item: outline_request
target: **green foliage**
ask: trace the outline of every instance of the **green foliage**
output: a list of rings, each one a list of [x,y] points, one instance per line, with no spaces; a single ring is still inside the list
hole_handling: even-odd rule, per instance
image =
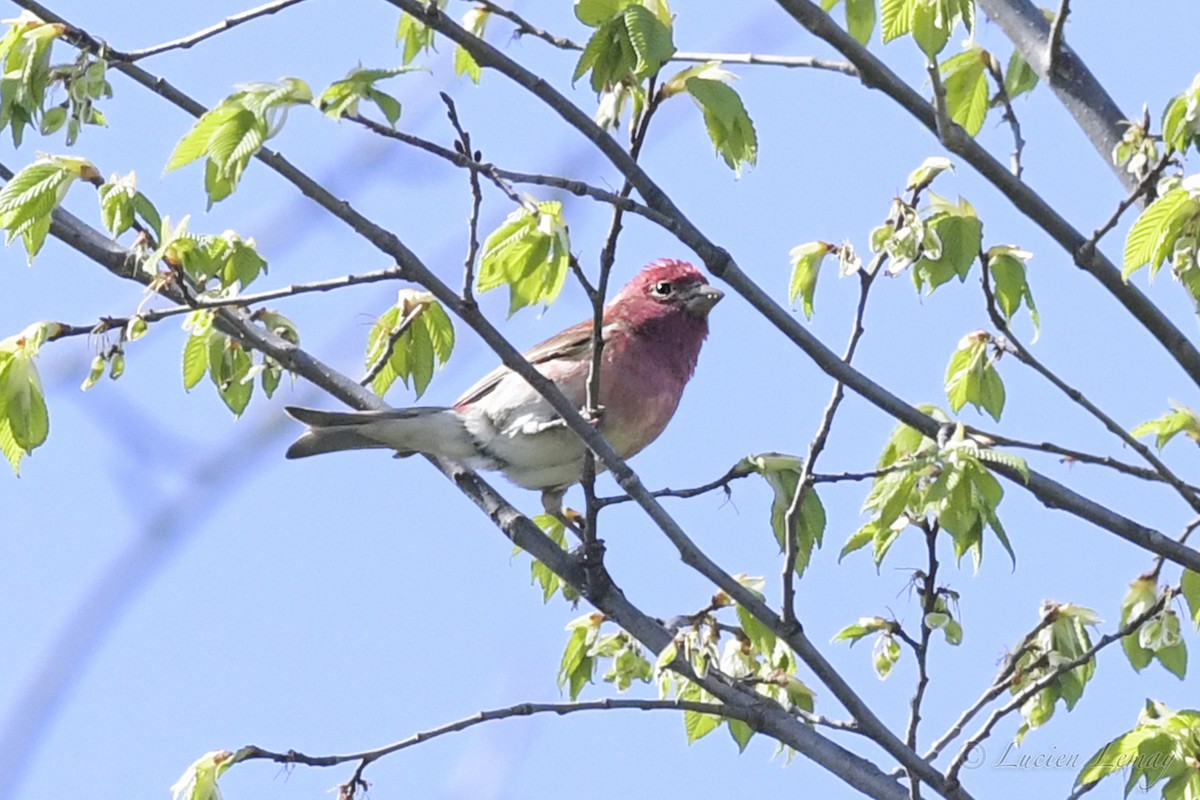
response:
[[[232,766],[244,758],[250,748],[245,748],[235,753],[227,750],[213,751],[207,753],[191,765],[171,788],[173,800],[220,800],[221,794],[218,784],[219,777]]]
[[[992,290],[999,309],[1007,321],[1011,321],[1023,301],[1027,308],[1036,331],[1040,326],[1039,317],[1028,282],[1026,272],[1026,261],[1032,257],[1031,253],[1009,246],[998,245],[989,248],[985,256],[992,282]]]
[[[928,188],[939,175],[947,171],[954,172],[954,165],[948,158],[937,156],[932,156],[926,158],[918,168],[911,172],[906,182],[906,190],[912,192],[920,192]]]
[[[346,78],[335,82],[328,87],[317,100],[318,108],[328,116],[334,119],[340,119],[345,116],[356,116],[359,112],[359,102],[364,99],[374,103],[380,110],[390,125],[394,128],[401,114],[401,105],[398,100],[376,88],[375,84],[379,81],[413,70],[412,67],[403,66],[394,68],[372,69],[357,67],[349,72]]]
[[[1127,771],[1125,797],[1137,786],[1147,792],[1160,781],[1166,781],[1161,793],[1164,800],[1194,800],[1200,793],[1200,711],[1192,710],[1172,711],[1160,702],[1147,700],[1135,727],[1107,744],[1090,759],[1076,778],[1076,787],[1087,787],[1112,774]]]
[[[980,131],[990,106],[990,98],[986,70],[986,59],[991,56],[981,48],[974,46],[948,59],[940,65],[946,94],[945,99],[947,112],[952,120],[964,128],[969,135],[974,136]]]
[[[43,245],[50,228],[52,213],[62,202],[72,184],[78,179],[99,182],[99,174],[92,162],[76,157],[41,154],[35,162],[16,173],[0,190],[0,227],[6,231],[6,246],[20,235],[30,264]]]
[[[470,53],[460,45],[456,47],[454,57],[454,67],[456,76],[466,74],[473,83],[478,84],[481,77],[481,67]],[[462,27],[478,38],[482,38],[491,12],[481,7],[473,7],[464,14],[462,21]]]
[[[801,460],[796,457],[773,453],[745,457],[739,466],[762,475],[774,492],[771,510],[771,526],[782,554],[785,549],[787,534],[786,517],[795,497],[801,471]],[[794,567],[797,574],[802,576],[810,560],[814,548],[821,545],[826,522],[825,510],[814,487],[810,484],[796,518],[796,559]]]
[[[978,409],[987,411],[995,420],[999,421],[1005,401],[1005,390],[994,364],[999,355],[998,351],[989,352],[989,347],[992,343],[992,337],[984,331],[977,331],[962,338],[948,365],[945,378],[945,388],[952,410],[957,413],[965,404],[970,403]]]
[[[510,214],[503,224],[488,236],[482,248],[478,277],[478,288],[481,293],[505,284],[510,288],[510,316],[522,308],[541,303],[548,305],[555,300],[562,288],[570,265],[570,244],[568,227],[562,215],[562,204],[557,201],[530,203]]]
[[[960,198],[959,203],[951,203],[929,192],[931,202],[922,221],[921,246],[920,256],[913,265],[913,279],[918,291],[926,290],[930,293],[939,286],[956,277],[962,282],[966,280],[972,265],[979,254],[982,240],[982,224],[971,205]]]
[[[420,397],[427,388],[436,367],[447,362],[454,346],[455,336],[452,322],[442,306],[430,293],[403,288],[399,293],[397,303],[381,315],[369,333],[365,360],[367,368],[372,368],[382,359],[387,359],[372,381],[372,389],[382,397],[398,377]]]
[[[1191,147],[1200,147],[1200,74],[1199,73],[1186,91],[1175,97],[1167,104],[1163,114],[1162,133],[1164,142],[1173,150],[1183,153]]]
[[[895,621],[877,617],[862,617],[856,623],[845,627],[834,636],[832,642],[849,641],[852,646],[865,637],[873,635],[876,637],[872,652],[872,663],[878,677],[882,680],[886,679],[900,656],[900,647],[894,636],[900,627]]]
[[[46,441],[49,428],[49,419],[40,377],[34,361],[42,344],[56,337],[61,328],[57,323],[39,322],[29,326],[19,333],[0,341],[0,450],[17,475],[21,459]]]
[[[265,394],[270,398],[278,384],[282,368],[277,362],[265,356],[255,365],[253,354],[245,350],[239,342],[213,328],[214,311],[198,310],[190,313],[184,321],[184,329],[190,333],[183,350],[182,371],[184,388],[191,391],[207,373],[216,388],[220,397],[236,418],[240,417],[252,397],[255,377],[259,377]],[[293,323],[284,316],[272,312],[259,311],[256,316],[270,331],[291,341],[298,341],[298,334]]]
[[[403,50],[402,63],[407,66],[422,52],[427,52],[433,49],[434,31],[423,23],[408,13],[402,13],[399,22],[396,37],[397,42],[402,45]],[[448,0],[436,0],[436,8],[444,9]]]
[[[944,47],[954,29],[962,21],[969,33],[974,28],[974,0],[880,0],[881,36],[885,44],[908,33],[912,33],[918,45],[929,58],[934,58]]]
[[[1015,555],[997,514],[1004,490],[986,467],[987,462],[995,461],[1023,472],[1027,470],[1022,460],[1014,456],[985,449],[967,435],[960,424],[944,447],[902,423],[895,430],[883,452],[878,467],[881,473],[875,480],[862,508],[871,515],[867,522],[846,541],[839,558],[871,543],[875,564],[880,564],[900,534],[912,524],[930,528],[935,525],[950,535],[957,562],[969,551],[977,569],[982,561],[983,530],[989,527],[1015,563]],[[930,406],[921,409],[941,420],[947,419],[944,413]]]
[[[1180,622],[1174,610],[1164,603],[1164,608],[1145,622],[1136,630],[1121,639],[1124,652],[1135,670],[1141,671],[1155,658],[1168,670],[1182,680],[1185,676],[1187,659],[1186,646],[1180,635]],[[1122,603],[1121,616],[1122,627],[1146,613],[1161,599],[1154,580],[1144,577],[1140,577],[1130,584],[1130,588]]]
[[[267,270],[267,262],[259,255],[253,238],[243,239],[231,230],[219,235],[189,233],[187,216],[174,228],[168,216],[162,222],[158,248],[147,256],[142,268],[152,273],[161,261],[173,269],[181,269],[201,291],[209,291],[208,282],[217,281],[216,296],[229,296],[248,286]]]
[[[1182,433],[1195,442],[1200,442],[1200,417],[1191,409],[1176,403],[1172,403],[1172,409],[1159,418],[1141,423],[1131,431],[1131,436],[1138,437],[1153,433],[1156,437],[1156,447],[1160,450],[1177,434]]]
[[[287,110],[292,106],[312,103],[311,90],[301,79],[287,78],[275,83],[254,83],[241,86],[218,105],[203,115],[177,145],[165,167],[168,172],[206,156],[205,187],[210,207],[234,191],[247,164],[267,140],[277,134],[286,120]]]
[[[1004,90],[1010,101],[1015,99],[1022,94],[1032,91],[1036,86],[1039,80],[1037,75],[1018,50],[1014,49],[1004,73]]]
[[[691,76],[685,82],[686,90],[702,109],[706,128],[717,152],[739,178],[743,165],[754,166],[757,159],[757,135],[752,122],[737,92],[721,80]]]
[[[586,684],[591,682],[596,668],[596,655],[593,651],[600,637],[600,628],[605,616],[598,612],[591,612],[580,617],[569,623],[566,628],[571,634],[561,660],[558,677],[559,689],[566,687],[571,700],[575,700]]]
[[[1125,245],[1122,275],[1126,279],[1146,264],[1150,264],[1150,277],[1154,276],[1166,259],[1171,261],[1174,275],[1182,282],[1194,299],[1200,299],[1200,268],[1197,264],[1197,243],[1200,239],[1200,175],[1192,175],[1164,193],[1141,213],[1128,232]]]
[[[135,173],[131,172],[123,177],[114,173],[108,182],[99,187],[98,192],[103,224],[116,238],[134,225],[136,219],[140,219],[141,223],[149,230],[156,233],[160,231],[162,226],[161,218],[154,206],[144,194],[137,190]]]
[[[802,307],[806,318],[811,319],[813,312],[813,299],[819,270],[825,256],[837,251],[836,246],[826,242],[817,241],[796,246],[790,252],[792,267],[792,273],[789,285],[789,302],[794,306],[798,297],[802,299]]]
[[[1043,608],[1043,621],[1047,621],[1018,656],[1013,680],[1010,685],[1010,694],[1017,696],[1039,681],[1053,677],[1045,688],[1034,694],[1020,709],[1024,721],[1018,729],[1015,738],[1018,745],[1030,730],[1040,727],[1052,717],[1057,703],[1060,698],[1069,712],[1081,697],[1095,670],[1094,656],[1064,672],[1061,666],[1080,658],[1093,646],[1087,629],[1096,625],[1100,619],[1093,610],[1071,604],[1057,604],[1047,601]]]
[[[1185,568],[1182,574],[1180,584],[1180,592],[1186,601],[1194,626],[1200,629],[1200,574]]]
[[[576,2],[576,16],[585,24],[595,29],[583,50],[572,77],[573,82],[590,73],[590,84],[598,95],[622,82],[638,83],[656,74],[675,52],[670,13],[665,0],[617,0],[613,2],[584,2]]]
[[[66,25],[45,23],[28,12],[23,12],[19,18],[10,21],[10,29],[0,41],[0,62],[3,78],[0,82],[0,129],[10,126],[14,147],[20,147],[25,127],[45,126],[44,107],[47,90],[51,82],[49,61],[54,40],[66,32]],[[51,130],[55,128],[56,113],[51,119]]]

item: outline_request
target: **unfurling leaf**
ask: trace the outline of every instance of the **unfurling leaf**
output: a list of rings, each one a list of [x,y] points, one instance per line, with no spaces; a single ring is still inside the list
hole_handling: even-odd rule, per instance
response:
[[[375,84],[381,80],[388,79],[407,72],[413,71],[416,67],[402,66],[393,68],[373,69],[358,67],[351,70],[344,79],[335,82],[328,87],[317,100],[318,108],[325,114],[334,119],[340,119],[345,116],[356,116],[359,112],[359,102],[364,99],[375,103],[393,129],[400,116],[401,104],[393,97],[379,90]]]
[[[0,190],[0,227],[6,231],[6,245],[21,236],[30,265],[40,250],[49,231],[52,213],[62,202],[72,184],[78,179],[100,182],[99,172],[92,163],[79,157],[47,155],[43,154],[32,164],[19,171]]]
[[[796,495],[802,463],[796,458],[773,453],[749,457],[745,460],[770,484],[774,494],[771,510],[771,525],[781,552],[786,551],[787,529],[787,517]],[[825,510],[814,487],[809,485],[795,518],[795,570],[798,575],[803,575],[815,547],[821,546],[826,522]]]
[[[945,388],[952,410],[956,412],[968,403],[988,412],[998,422],[1005,402],[1004,387],[994,366],[994,360],[987,351],[992,339],[986,332],[979,331],[963,337],[947,368],[945,380]]]
[[[1196,239],[1200,234],[1200,176],[1194,175],[1185,179],[1181,185],[1166,192],[1144,210],[1130,228],[1126,238],[1122,276],[1126,279],[1141,267],[1149,263],[1152,278],[1164,262],[1174,254],[1178,240],[1182,238]]]
[[[836,246],[825,242],[817,241],[796,246],[790,252],[793,269],[789,286],[789,302],[794,306],[798,297],[801,299],[805,317],[811,319],[813,312],[813,299],[820,266],[825,256],[838,251]]]
[[[386,311],[376,322],[369,334],[366,355],[366,366],[372,370],[384,360],[372,382],[372,389],[381,397],[397,378],[413,388],[418,398],[424,393],[436,368],[447,363],[453,348],[455,336],[452,323],[442,306],[430,293],[406,289],[400,291],[397,303]]]
[[[1026,270],[1026,262],[1032,254],[1014,247],[998,245],[990,248],[985,255],[993,283],[993,291],[998,306],[1007,321],[1011,321],[1022,302],[1026,305],[1036,332],[1040,326],[1038,314],[1027,279]]]
[[[276,135],[286,119],[287,111],[291,106],[309,104],[312,100],[311,91],[305,82],[296,78],[287,78],[275,83],[256,83],[243,85],[200,118],[174,149],[166,167],[168,172],[206,156],[205,184],[210,206],[233,193],[249,161],[267,140]]]
[[[757,160],[757,135],[752,122],[737,92],[721,80],[697,77],[690,77],[685,82],[686,91],[693,97],[702,110],[708,134],[717,152],[739,178],[743,165],[754,166]]]
[[[0,341],[0,448],[15,474],[19,474],[20,460],[46,441],[49,427],[48,412],[39,373],[34,362],[41,345],[58,334],[60,327],[57,323],[41,322],[29,326],[19,333]]]
[[[1183,433],[1194,442],[1200,443],[1200,417],[1191,409],[1176,403],[1172,402],[1172,409],[1159,418],[1147,421],[1135,427],[1131,432],[1131,436],[1138,437],[1153,433],[1156,437],[1155,446],[1160,450],[1173,438],[1179,433]]]
[[[173,800],[221,800],[222,796],[218,784],[220,776],[243,757],[241,750],[236,753],[226,750],[220,750],[207,753],[191,765],[171,788]]]
[[[481,77],[481,68],[469,51],[460,45],[456,47],[454,58],[454,67],[456,76],[466,74],[473,83],[478,84]],[[467,11],[462,20],[462,27],[478,38],[482,38],[491,12],[481,7],[473,7]]]
[[[570,244],[568,227],[562,215],[562,204],[557,201],[547,201],[523,207],[510,214],[503,224],[488,236],[482,248],[478,278],[478,288],[481,293],[505,284],[510,288],[510,315],[522,308],[542,303],[548,305],[556,299],[563,286],[570,263]]]

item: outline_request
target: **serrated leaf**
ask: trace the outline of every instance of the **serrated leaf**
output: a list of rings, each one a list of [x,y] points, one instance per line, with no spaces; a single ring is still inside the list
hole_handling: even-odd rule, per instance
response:
[[[1200,574],[1185,568],[1181,577],[1180,590],[1187,604],[1192,621],[1196,627],[1200,629]]]
[[[1184,188],[1178,187],[1165,193],[1144,210],[1130,228],[1125,243],[1122,275],[1126,280],[1137,270],[1149,263],[1155,272],[1161,265],[1174,246],[1175,237],[1186,222],[1200,213],[1200,203]]]
[[[686,89],[701,107],[709,136],[717,152],[739,178],[743,165],[753,166],[757,159],[757,136],[752,122],[737,92],[720,80],[692,77],[685,82]]]
[[[1014,48],[1009,60],[1004,76],[1005,94],[1012,100],[1036,87],[1039,79],[1036,73],[1017,49]]]
[[[568,226],[562,216],[561,202],[550,201],[536,204],[537,214],[525,208],[515,211],[485,240],[480,257],[480,266],[477,279],[479,291],[483,292],[506,284],[510,291],[510,315],[521,308],[542,303],[550,305],[560,292],[569,269],[570,249]]]
[[[715,715],[686,710],[684,710],[684,722],[687,742],[691,744],[707,735],[717,728],[722,718]]]
[[[911,17],[913,4],[912,0],[880,0],[881,38],[885,44],[911,31],[912,22]]]
[[[629,39],[637,59],[635,74],[639,79],[649,77],[657,73],[665,62],[669,60],[675,51],[670,28],[662,22],[646,7],[636,4],[630,4],[622,12]]]
[[[208,370],[208,338],[207,334],[189,336],[185,343],[183,354],[182,368],[183,380],[185,390],[189,390],[199,383]]]
[[[980,131],[990,106],[990,100],[984,60],[986,54],[979,47],[973,47],[946,60],[941,66],[945,91],[947,111],[953,121],[963,127],[970,136],[974,137]]]
[[[1157,419],[1147,421],[1137,426],[1129,433],[1136,438],[1152,433],[1156,435],[1156,448],[1160,450],[1173,438],[1179,433],[1183,433],[1195,442],[1200,442],[1200,417],[1192,409],[1172,402],[1173,409]]]
[[[739,749],[739,753],[744,752],[755,732],[749,725],[740,720],[729,718],[726,721],[729,732]]]

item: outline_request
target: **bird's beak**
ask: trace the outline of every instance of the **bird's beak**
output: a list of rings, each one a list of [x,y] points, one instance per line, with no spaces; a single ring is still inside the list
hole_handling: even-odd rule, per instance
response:
[[[724,293],[718,289],[708,284],[697,284],[684,298],[684,304],[687,311],[691,314],[701,319],[706,318],[711,309],[723,298]]]

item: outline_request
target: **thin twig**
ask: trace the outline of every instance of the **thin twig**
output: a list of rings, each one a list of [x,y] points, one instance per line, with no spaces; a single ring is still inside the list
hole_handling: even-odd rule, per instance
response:
[[[368,118],[357,115],[350,115],[345,118],[356,123],[379,135],[399,141],[439,157],[458,167],[482,173],[513,201],[519,203],[523,200],[512,188],[510,183],[550,186],[570,193],[576,196],[589,197],[600,202],[619,207],[643,217],[669,230],[674,227],[673,221],[668,217],[633,199],[572,179],[550,175],[526,173],[502,169],[493,164],[475,160],[470,157],[408,133],[391,128]]]
[[[1069,385],[1054,372],[1041,363],[1013,334],[1007,320],[1000,311],[990,283],[990,273],[987,256],[981,251],[978,256],[982,266],[981,281],[988,313],[994,325],[1005,334],[1008,353],[1013,353],[1020,362],[1031,368],[1101,423],[1107,430],[1136,452],[1153,467],[1166,483],[1173,487],[1182,498],[1195,512],[1200,513],[1200,497],[1184,482],[1148,447],[1128,433],[1124,428],[1092,402],[1079,390]]]
[[[393,743],[369,750],[352,753],[327,755],[308,755],[294,750],[275,752],[253,745],[246,746],[236,753],[238,761],[267,760],[283,764],[300,764],[313,767],[330,767],[354,761],[362,762],[363,766],[391,754],[448,734],[459,732],[484,723],[505,719],[550,713],[561,716],[582,711],[611,710],[655,710],[688,711],[708,714],[750,722],[754,717],[745,710],[723,704],[683,700],[627,699],[606,698],[598,700],[555,703],[523,703],[499,709],[487,710],[447,724],[421,731]]]
[[[920,639],[914,650],[917,667],[917,680],[915,690],[910,702],[910,713],[905,740],[909,747],[916,749],[918,729],[921,719],[921,707],[929,681],[928,672],[928,654],[933,629],[929,625],[928,618],[936,609],[938,598],[936,581],[939,564],[936,547],[939,528],[937,521],[921,520],[919,524],[925,534],[927,557],[927,569],[919,578],[921,585],[918,591],[921,601]],[[909,770],[908,775],[913,800],[919,800],[919,778]]]
[[[400,269],[392,267],[383,270],[287,286],[277,289],[217,299],[198,297],[194,303],[144,311],[127,317],[103,317],[94,324],[86,325],[76,325],[62,324],[62,329],[51,339],[57,339],[80,335],[97,334],[123,327],[137,317],[150,324],[166,318],[186,314],[198,309],[213,309],[229,307],[248,307],[260,303],[315,292],[326,292],[350,286],[404,278]]]
[[[275,0],[252,9],[232,15],[215,24],[187,36],[140,50],[122,52],[110,51],[110,57],[114,60],[118,60],[132,63],[141,59],[172,50],[190,48],[202,41],[224,32],[236,26],[262,16],[270,15],[304,1],[302,0]]]
[[[1023,138],[1020,124],[1006,88],[1005,79],[998,61],[992,53],[987,53],[982,56],[986,67],[996,84],[997,88],[995,99],[1003,105],[1004,109],[1002,119],[1008,123],[1013,137],[1013,149],[1010,159],[1011,171],[1019,180],[1022,176],[1023,168],[1021,160],[1024,147],[1026,143]]]
[[[670,60],[676,62],[716,62],[750,65],[773,66],[788,68],[806,68],[836,72],[852,77],[858,77],[858,70],[848,62],[809,56],[782,56],[751,53],[707,52],[692,52],[676,51]]]
[[[1046,62],[1046,71],[1048,82],[1054,83],[1057,76],[1057,69],[1062,51],[1065,25],[1070,12],[1070,0],[1060,0],[1059,8],[1052,21],[1047,43]]]
[[[723,489],[728,497],[732,493],[729,485],[735,480],[754,474],[752,470],[745,468],[739,463],[718,479],[696,487],[677,490],[666,488],[651,492],[651,495],[657,498],[669,497],[676,498],[690,498],[702,495],[718,489]],[[632,497],[624,494],[615,496],[595,498],[598,507],[603,508],[608,506],[633,501]]]
[[[1174,155],[1165,151],[1159,160],[1141,179],[1138,183],[1119,204],[1111,216],[1094,232],[1090,238],[1080,245],[1079,252],[1079,259],[1090,259],[1094,254],[1099,241],[1118,224],[1124,213],[1144,196],[1153,190],[1166,166],[1174,161]]]
[[[1091,647],[1078,657],[1063,662],[1052,668],[1043,676],[1016,694],[1008,703],[992,712],[978,731],[966,741],[945,772],[947,782],[956,783],[959,771],[975,748],[988,737],[996,724],[1007,715],[1019,709],[1030,699],[1053,683],[1066,673],[1092,660],[1099,651],[1130,634],[1161,612],[1174,593],[1168,588],[1155,603],[1141,614],[1121,626],[1114,632],[1103,636]]]
[[[420,316],[428,307],[427,303],[418,302],[401,318],[390,332],[384,350],[380,355],[369,367],[366,373],[358,382],[360,386],[366,386],[372,383],[388,363],[398,342]]]
[[[798,525],[804,500],[811,487],[813,471],[815,464],[826,444],[837,411],[843,397],[845,385],[842,381],[835,381],[829,401],[824,411],[818,429],[811,442],[797,481],[797,485],[784,518],[785,525],[784,560],[781,577],[783,598],[782,605],[782,618],[785,625],[796,625],[794,576],[798,552]],[[865,270],[859,269],[860,285],[859,297],[852,323],[851,333],[842,359],[848,366],[851,362],[865,329],[863,323],[868,295],[875,278],[881,267],[885,256],[882,252],[876,256]]]
[[[478,170],[469,170],[469,180],[472,196],[472,204],[468,224],[468,248],[464,263],[464,274],[462,296],[464,302],[473,303],[474,267],[479,248],[478,227],[482,196]],[[472,148],[470,135],[461,124],[452,98],[444,91],[439,95],[447,107],[448,117],[458,136],[455,145],[456,152],[476,163],[482,160],[481,151]]]
[[[593,315],[592,345],[585,393],[585,407],[588,417],[596,423],[601,423],[604,412],[601,402],[601,372],[604,345],[603,334],[605,302],[624,216],[624,208],[614,204],[609,228],[599,255],[598,276],[594,289],[589,292]],[[590,452],[585,455],[581,484],[585,496],[586,520],[584,531],[584,545],[595,545],[599,513],[602,508],[595,493],[595,481],[597,466],[595,454]],[[646,137],[651,119],[663,98],[656,90],[655,76],[650,76],[647,89],[648,102],[631,133],[629,156],[636,163]],[[626,178],[617,196],[627,198],[631,193],[634,185]],[[583,269],[577,269],[577,274],[583,276]]]
[[[1197,528],[1200,528],[1200,517],[1196,517],[1187,523],[1177,540],[1181,544],[1185,543]],[[1161,556],[1157,556],[1154,560],[1154,564],[1147,577],[1157,585],[1165,561]]]
[[[752,53],[710,52],[693,52],[677,51],[668,59],[672,62],[691,63],[719,62],[759,66],[774,66],[786,68],[806,68],[838,72],[856,78],[858,73],[854,66],[847,62],[809,56],[784,56]],[[584,46],[568,38],[556,35],[531,23],[519,14],[490,0],[477,0],[477,4],[494,14],[510,21],[516,26],[515,36],[531,35],[559,49],[577,51],[582,51]]]

